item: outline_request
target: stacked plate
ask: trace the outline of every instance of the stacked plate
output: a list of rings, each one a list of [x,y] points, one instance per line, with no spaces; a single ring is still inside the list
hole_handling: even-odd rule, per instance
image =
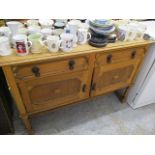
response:
[[[90,30],[90,32],[92,36],[90,40],[89,39],[89,44],[96,47],[102,47],[107,45],[109,37],[115,30],[115,26],[113,22],[111,21],[113,20],[109,20],[101,19],[99,20],[89,20],[88,22]]]

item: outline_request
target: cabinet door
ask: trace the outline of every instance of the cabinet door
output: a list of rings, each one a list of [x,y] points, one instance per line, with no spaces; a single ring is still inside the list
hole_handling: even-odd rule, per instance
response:
[[[133,77],[139,63],[139,60],[134,60],[136,61],[130,61],[116,64],[108,65],[104,65],[100,67],[95,67],[95,69],[93,79],[91,95],[94,96],[109,92],[114,91],[118,89],[126,87],[130,85],[132,81]]]
[[[27,79],[18,81],[19,90],[21,91],[22,98],[28,112],[30,112],[34,113],[40,111],[42,111],[58,107],[67,104],[86,98],[89,96],[90,83],[89,80],[89,72],[85,71],[86,72],[80,72],[67,74],[55,75],[43,77]]]

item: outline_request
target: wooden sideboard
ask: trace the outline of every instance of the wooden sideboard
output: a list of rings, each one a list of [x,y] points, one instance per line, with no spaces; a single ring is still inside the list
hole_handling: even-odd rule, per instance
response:
[[[109,44],[103,48],[97,48],[86,45],[77,46],[73,51],[66,53],[62,52],[54,53],[50,53],[45,49],[39,54],[32,54],[22,57],[18,56],[17,57],[14,50],[12,55],[5,57],[0,57],[0,66],[2,66],[4,73],[18,109],[25,126],[29,133],[33,132],[31,126],[29,119],[30,116],[35,114],[56,108],[90,98],[99,95],[125,88],[127,88],[123,95],[123,100],[127,94],[129,87],[132,85],[148,47],[153,41],[136,41],[132,42],[120,42]]]

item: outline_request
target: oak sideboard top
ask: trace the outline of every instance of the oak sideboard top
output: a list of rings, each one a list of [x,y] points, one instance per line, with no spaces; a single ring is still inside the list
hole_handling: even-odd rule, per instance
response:
[[[12,55],[7,56],[3,57],[0,57],[0,66],[6,66],[18,64],[30,63],[31,62],[40,61],[56,59],[63,58],[71,56],[81,55],[86,54],[100,52],[105,52],[111,50],[127,48],[134,47],[145,46],[150,44],[155,43],[155,41],[146,41],[143,40],[139,41],[123,42],[109,43],[106,47],[100,48],[93,47],[87,44],[83,45],[79,45],[76,47],[70,52],[58,52],[54,53],[50,52],[46,49],[42,49],[42,53],[36,54],[30,54],[26,56],[17,56],[15,52],[15,50],[13,50]]]

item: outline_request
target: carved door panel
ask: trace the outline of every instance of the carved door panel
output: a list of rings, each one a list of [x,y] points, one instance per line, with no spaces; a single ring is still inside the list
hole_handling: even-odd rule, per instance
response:
[[[88,97],[90,88],[88,80],[89,78],[89,74],[86,70],[85,72],[81,72],[66,74],[62,74],[60,75],[41,77],[22,80],[20,81],[19,79],[18,85],[24,102],[27,110],[30,112],[41,111],[54,108],[80,100]]]
[[[114,91],[121,88],[125,87],[131,84],[132,80],[132,79],[137,68],[137,66],[139,62],[137,59],[136,61],[132,61],[121,63],[116,64],[112,65],[108,65],[99,67],[96,67],[94,73],[92,87],[91,95],[94,96],[109,92]]]

